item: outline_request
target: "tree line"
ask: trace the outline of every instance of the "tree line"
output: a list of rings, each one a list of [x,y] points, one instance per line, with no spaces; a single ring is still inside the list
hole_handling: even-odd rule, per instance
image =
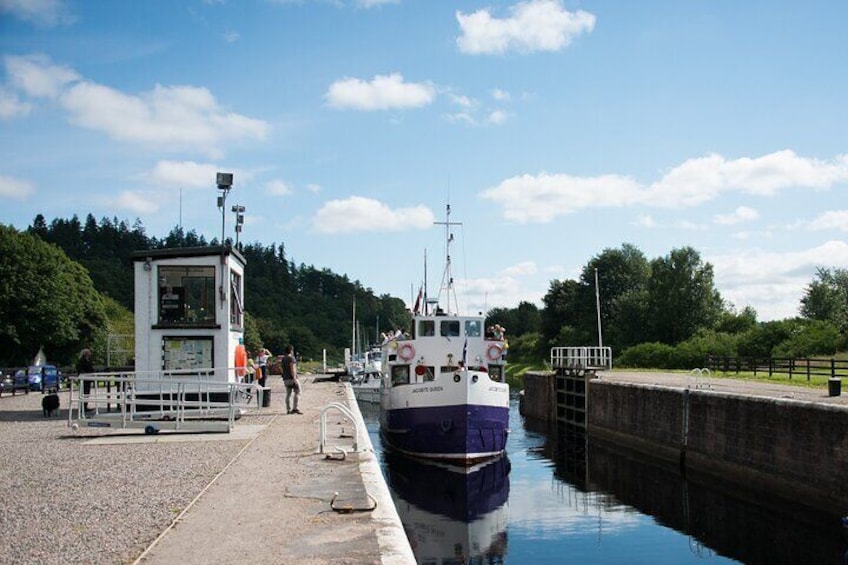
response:
[[[820,268],[805,290],[799,306],[799,316],[778,321],[758,322],[756,310],[747,305],[740,309],[722,298],[715,285],[712,265],[701,258],[697,250],[687,247],[673,249],[667,255],[650,260],[635,246],[624,243],[621,247],[605,249],[584,266],[578,279],[552,280],[541,309],[524,301],[515,308],[501,308],[490,311],[491,322],[507,326],[510,334],[510,354],[527,359],[547,359],[551,346],[611,346],[617,366],[688,369],[701,366],[708,354],[734,357],[801,357],[834,354],[848,347],[848,270]]]
[[[76,215],[69,219],[57,218],[49,222],[40,214],[24,232],[0,224],[0,366],[26,365],[42,344],[50,360],[69,365],[82,346],[93,346],[99,363],[104,363],[107,333],[133,333],[132,314],[134,290],[132,252],[154,249],[220,245],[217,239],[210,240],[176,226],[165,238],[149,237],[140,221],[131,224],[116,218],[103,218],[98,222],[90,213],[82,223]],[[386,295],[376,296],[372,289],[343,275],[302,263],[298,265],[287,258],[284,245],[254,243],[238,246],[245,259],[245,337],[247,348],[256,351],[260,346],[281,353],[290,342],[303,357],[320,359],[322,350],[327,349],[333,361],[341,361],[342,352],[351,342],[352,304],[356,299],[358,320],[365,336],[376,341],[379,326],[385,328],[407,325],[410,317],[403,300]]]
[[[551,346],[604,344],[613,348],[617,365],[686,368],[701,365],[706,354],[759,357],[829,355],[845,348],[848,329],[848,270],[820,268],[805,290],[797,318],[759,323],[756,311],[748,305],[740,309],[724,300],[715,286],[713,268],[693,247],[673,248],[667,255],[650,260],[635,246],[627,243],[605,250],[588,261],[577,279],[552,280],[540,307],[524,300],[512,308],[494,308],[488,312],[488,323],[507,327],[511,357],[537,362],[548,357]],[[82,223],[77,216],[48,222],[39,214],[24,232],[0,224],[0,365],[24,365],[42,345],[51,348],[47,356],[67,364],[84,344],[93,344],[102,363],[107,333],[132,333],[133,284],[132,253],[150,249],[220,245],[176,226],[165,238],[149,237],[138,219],[132,225],[116,218],[96,220],[90,213]],[[368,343],[383,329],[408,325],[410,315],[402,299],[381,294],[343,275],[287,259],[285,244],[250,243],[239,247],[245,259],[245,341],[250,350],[266,347],[278,353],[290,342],[307,358],[319,358],[323,349],[330,351],[331,361],[340,361],[343,348],[350,346],[352,306],[356,300],[358,322]]]

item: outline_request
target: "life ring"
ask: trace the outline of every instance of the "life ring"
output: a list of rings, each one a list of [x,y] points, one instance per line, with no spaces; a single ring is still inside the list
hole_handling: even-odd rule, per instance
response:
[[[414,358],[415,354],[414,346],[410,343],[402,343],[398,348],[397,353],[400,358],[405,361],[409,361]]]
[[[491,344],[487,349],[487,356],[489,360],[494,361],[502,358],[502,349],[500,345],[496,344]]]
[[[235,372],[237,377],[242,377],[246,374],[247,354],[245,347],[242,343],[236,346],[235,353],[235,360],[234,365],[236,369]]]

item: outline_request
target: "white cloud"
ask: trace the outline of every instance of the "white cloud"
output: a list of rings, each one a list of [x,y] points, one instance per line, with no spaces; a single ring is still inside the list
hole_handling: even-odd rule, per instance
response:
[[[506,276],[511,276],[532,275],[537,273],[538,269],[536,263],[532,261],[525,261],[508,267],[502,271],[502,274]]]
[[[90,129],[103,132],[115,139],[163,148],[188,150],[193,149],[215,156],[221,155],[220,145],[225,141],[230,142],[242,138],[264,139],[267,131],[267,123],[229,112],[220,108],[213,96],[206,88],[186,86],[165,87],[157,84],[153,91],[137,96],[128,95],[108,87],[88,82],[73,85],[61,98],[62,105],[69,111],[71,123]]]
[[[616,175],[583,178],[566,175],[554,175],[542,173],[538,175],[525,175],[505,180],[495,187],[483,191],[479,195],[502,205],[504,218],[520,222],[551,222],[555,217],[590,207],[608,207],[625,206],[638,201],[639,185],[634,180]]]
[[[7,13],[17,18],[42,27],[54,27],[60,25],[69,25],[75,22],[75,17],[71,14],[67,2],[60,0],[0,0],[0,13]]]
[[[0,198],[9,198],[23,201],[36,191],[30,182],[6,176],[0,175]]]
[[[463,95],[450,94],[449,97],[451,101],[455,104],[460,106],[464,108],[472,108],[478,105],[476,101],[467,96]]]
[[[393,109],[416,108],[431,104],[436,97],[436,89],[431,83],[405,83],[402,75],[398,73],[393,73],[389,75],[377,75],[369,82],[354,78],[347,78],[334,82],[329,88],[325,96],[330,106],[337,108],[348,108],[368,111]]]
[[[472,126],[477,125],[475,118],[470,113],[466,112],[459,112],[452,114],[447,114],[444,116],[449,122],[454,123],[464,123]]]
[[[215,176],[218,168],[215,164],[198,163],[191,161],[165,161],[158,162],[148,176],[150,181],[158,185],[183,188],[207,188],[215,184]]]
[[[808,225],[809,229],[814,230],[829,230],[827,229],[839,230],[848,232],[848,210],[836,210],[825,212],[813,220]]]
[[[501,89],[496,88],[491,91],[492,98],[500,102],[506,102],[510,101],[511,97],[510,93]]]
[[[149,194],[142,195],[141,193],[132,191],[122,191],[110,204],[116,208],[126,210],[135,214],[149,214],[158,212],[160,199],[159,195]]]
[[[461,52],[472,54],[499,54],[511,50],[523,52],[546,51],[558,51],[568,46],[575,36],[593,31],[596,19],[594,15],[581,10],[570,12],[564,8],[560,0],[533,0],[526,2],[520,2],[510,9],[511,17],[500,19],[493,17],[487,8],[468,14],[457,11],[456,15],[461,31],[457,44]]]
[[[514,276],[500,276],[492,278],[457,279],[455,285],[461,302],[459,306],[460,312],[468,313],[485,312],[497,307],[506,307],[513,308],[522,301],[540,304],[545,293],[528,291],[526,284],[519,282]]]
[[[32,111],[32,105],[26,102],[21,101],[19,97],[13,92],[0,88],[0,119],[5,120],[9,120],[26,116]]]
[[[652,216],[643,214],[636,217],[638,218],[633,223],[633,225],[640,227],[648,228],[652,228],[656,227],[656,223]]]
[[[659,180],[649,185],[643,185],[630,178],[612,174],[593,177],[578,177],[562,174],[527,174],[507,179],[496,186],[483,191],[478,195],[502,205],[504,217],[519,222],[541,221],[548,222],[559,216],[569,214],[582,209],[641,205],[650,207],[679,208],[696,206],[716,198],[719,194],[734,191],[763,196],[771,196],[782,190],[793,188],[822,190],[848,181],[848,155],[840,155],[828,161],[799,157],[792,151],[784,150],[753,159],[747,158],[728,160],[719,155],[690,159],[668,172]]]
[[[293,194],[293,189],[286,183],[282,180],[274,180],[266,183],[265,187],[267,192],[272,195],[279,196],[285,196]]]
[[[4,58],[6,68],[11,84],[30,97],[56,99],[67,85],[79,81],[82,77],[75,71],[65,66],[53,64],[49,57],[41,54],[35,54],[24,56],[8,56]]]
[[[375,232],[394,232],[415,229],[419,230],[431,228],[435,219],[431,210],[424,206],[393,209],[375,199],[353,196],[343,200],[332,200],[326,203],[315,215],[312,222],[315,230],[322,233],[349,233],[366,231]]]
[[[264,139],[268,129],[267,123],[228,111],[219,105],[209,90],[201,87],[156,85],[153,90],[139,95],[130,95],[100,84],[83,80],[76,71],[53,63],[42,54],[21,57],[9,56],[5,58],[7,70],[13,85],[29,96],[56,99],[69,114],[68,121],[75,125],[107,134],[111,138],[167,150],[193,150],[215,156],[220,156],[223,143],[245,138]]]
[[[848,243],[841,241],[829,241],[815,248],[783,253],[753,250],[724,255],[704,256],[714,267],[716,284],[723,296],[740,308],[750,304],[757,310],[759,319],[764,321],[782,319],[798,315],[798,307],[805,288],[813,280],[817,267],[829,267],[848,268]]]
[[[238,32],[234,31],[227,31],[223,36],[224,41],[227,43],[232,43],[236,42],[240,38],[240,34]]]
[[[727,225],[733,225],[745,222],[750,222],[759,219],[759,213],[750,207],[740,206],[733,212],[729,214],[719,215],[714,216],[713,221],[718,224]]]
[[[311,184],[307,184],[306,189],[311,192],[316,194],[321,192],[323,188],[319,185],[314,183],[309,183]]]
[[[495,110],[490,113],[488,117],[488,122],[492,124],[499,125],[505,122],[507,118],[507,113],[501,110]]]

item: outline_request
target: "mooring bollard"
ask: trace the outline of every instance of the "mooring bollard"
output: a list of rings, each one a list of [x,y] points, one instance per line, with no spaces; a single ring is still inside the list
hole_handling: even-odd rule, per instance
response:
[[[829,396],[833,397],[841,395],[841,378],[832,378],[834,377],[828,379],[828,388]]]

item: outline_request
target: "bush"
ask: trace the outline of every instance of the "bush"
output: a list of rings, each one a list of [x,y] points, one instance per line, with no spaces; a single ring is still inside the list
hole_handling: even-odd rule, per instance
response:
[[[636,345],[626,349],[616,361],[616,366],[635,368],[647,368],[668,369],[677,368],[675,364],[675,348],[666,344],[655,342],[649,342]]]
[[[716,355],[726,357],[736,356],[737,348],[737,336],[721,332],[705,331],[679,344],[675,348],[673,360],[673,368],[688,369],[703,367],[709,355]]]
[[[809,357],[817,355],[835,355],[844,341],[837,327],[832,322],[826,321],[814,320],[805,323],[789,338],[774,347],[772,353],[773,357]]]

